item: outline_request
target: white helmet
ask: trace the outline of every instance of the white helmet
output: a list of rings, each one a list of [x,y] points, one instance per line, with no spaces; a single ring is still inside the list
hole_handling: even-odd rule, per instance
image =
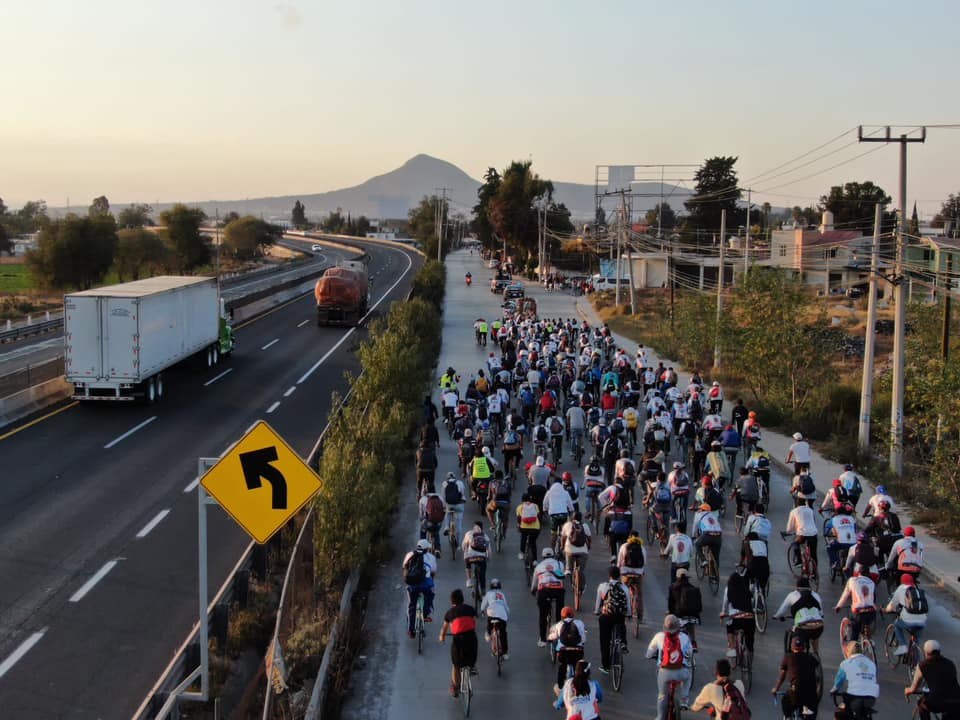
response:
[[[542,456],[537,456],[535,463],[538,466],[544,466],[545,462],[544,457]]]
[[[792,437],[793,437],[793,439],[797,441],[801,441],[803,439],[803,435],[799,432],[795,432]]]
[[[542,551],[542,558],[545,559],[554,557],[554,550],[550,547],[545,547]],[[425,540],[421,542],[426,542]]]
[[[430,549],[431,545],[429,541],[425,539],[422,539],[417,542],[416,549],[422,551],[426,551]]]

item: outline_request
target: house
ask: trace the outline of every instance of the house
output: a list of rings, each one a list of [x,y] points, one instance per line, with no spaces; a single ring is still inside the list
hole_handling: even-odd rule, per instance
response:
[[[793,271],[800,276],[805,284],[823,287],[827,293],[832,289],[847,288],[867,280],[867,276],[872,239],[857,230],[835,230],[826,222],[817,230],[808,230],[800,228],[773,231],[770,246],[770,258],[764,264]]]
[[[921,283],[930,288],[930,299],[935,298],[937,283],[944,283],[943,277],[951,276],[954,290],[958,290],[958,282],[955,278],[960,271],[960,239],[950,238],[944,235],[932,236],[922,235],[919,244],[907,246],[904,251],[906,265],[910,279],[911,297],[915,285],[920,292]]]

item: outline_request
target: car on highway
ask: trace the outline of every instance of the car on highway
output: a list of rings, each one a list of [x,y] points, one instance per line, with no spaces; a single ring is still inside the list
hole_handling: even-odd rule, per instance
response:
[[[508,299],[515,298],[521,298],[525,296],[525,290],[523,285],[519,284],[509,284],[504,290],[504,297]]]
[[[313,244],[311,247],[311,251],[316,252],[318,252],[322,250],[322,246],[318,244]]]
[[[492,293],[498,294],[502,294],[509,285],[511,284],[512,280],[509,276],[499,276],[491,279],[490,288]]]

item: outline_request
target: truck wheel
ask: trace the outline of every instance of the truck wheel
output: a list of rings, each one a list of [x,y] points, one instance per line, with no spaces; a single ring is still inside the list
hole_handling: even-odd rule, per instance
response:
[[[163,384],[163,379],[162,374],[156,376],[156,400],[158,401],[162,399],[164,387]]]
[[[218,346],[214,345],[211,349],[212,355],[212,361],[213,365],[219,364],[220,359],[220,355]]]
[[[155,378],[150,378],[147,382],[146,392],[145,397],[146,404],[151,405],[155,403],[157,398],[156,385]]]

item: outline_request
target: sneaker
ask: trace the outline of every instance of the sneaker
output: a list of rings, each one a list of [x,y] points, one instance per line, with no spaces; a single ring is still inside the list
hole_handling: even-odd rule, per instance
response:
[[[524,554],[523,552],[519,552],[517,556],[520,561],[524,560]]]
[[[610,671],[608,668],[601,666],[599,669],[600,672],[606,675],[610,675]]]
[[[457,698],[459,697],[459,693],[455,686],[452,683],[449,688],[449,692],[452,697]]]
[[[571,572],[570,570],[565,570],[564,575],[566,577],[570,577],[572,573]]]
[[[445,529],[442,531],[442,535],[445,536],[449,536],[449,529]]]
[[[680,707],[681,711],[687,711],[689,708],[689,704],[686,702],[681,702]]]
[[[509,660],[509,654],[503,654],[502,656],[502,660],[507,661]]]
[[[540,648],[546,647],[547,643],[543,640],[538,640],[537,642],[537,646]]]
[[[898,645],[894,652],[894,656],[901,656],[906,654],[908,650],[908,647],[903,645]]]
[[[736,658],[738,652],[734,649],[727,649],[726,653],[726,657],[729,658]]]
[[[615,564],[617,559],[616,556],[617,555],[611,555],[610,558],[609,563],[611,564]]]
[[[473,583],[472,579],[468,579],[466,582],[466,588],[471,588],[473,587]]]

